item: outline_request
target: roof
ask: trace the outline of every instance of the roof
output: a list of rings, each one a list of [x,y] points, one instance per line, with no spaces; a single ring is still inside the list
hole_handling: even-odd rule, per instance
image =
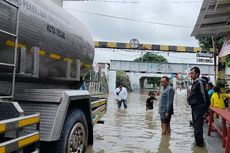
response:
[[[204,0],[198,17],[196,24],[191,35],[197,37],[197,38],[205,36],[216,36],[214,35],[224,34],[230,31],[230,0]]]

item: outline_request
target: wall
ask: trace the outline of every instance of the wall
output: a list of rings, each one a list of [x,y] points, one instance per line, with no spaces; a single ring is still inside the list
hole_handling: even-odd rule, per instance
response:
[[[146,73],[139,73],[131,72],[127,72],[127,74],[129,77],[131,85],[133,92],[139,92],[140,90],[140,78],[145,77],[160,77],[165,76],[165,75],[170,77],[169,74],[162,74]],[[116,80],[116,71],[108,71],[108,79],[109,91],[110,93],[114,93]]]
[[[164,74],[148,73],[141,73],[131,72],[126,73],[128,74],[130,80],[131,86],[134,92],[139,92],[140,90],[140,78],[145,77],[161,77],[166,76],[170,77],[170,75],[168,74]]]

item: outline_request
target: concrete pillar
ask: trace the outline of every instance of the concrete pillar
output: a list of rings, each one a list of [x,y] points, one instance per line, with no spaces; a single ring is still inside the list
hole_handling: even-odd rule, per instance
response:
[[[144,82],[145,78],[143,77],[142,76],[139,80],[139,86],[140,84],[139,89],[139,91],[141,92],[145,91],[143,90],[144,88]]]
[[[139,92],[140,88],[140,80],[139,82],[140,77],[140,73],[132,72],[130,72],[126,74],[130,77],[129,78],[130,82],[132,90],[134,91],[132,92]]]
[[[177,79],[175,78],[176,77],[172,78],[173,86],[174,91],[176,88],[176,83]]]
[[[115,92],[116,84],[116,71],[108,71],[108,77],[109,75],[108,79],[108,83],[109,93],[114,93]]]

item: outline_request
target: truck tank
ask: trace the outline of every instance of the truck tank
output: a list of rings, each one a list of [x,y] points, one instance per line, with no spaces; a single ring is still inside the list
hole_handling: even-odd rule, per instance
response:
[[[58,6],[49,0],[8,0],[11,2],[20,6],[19,9],[19,19],[17,61],[16,87],[20,88],[22,85],[25,89],[25,83],[31,84],[26,87],[27,89],[37,83],[36,88],[52,88],[52,86],[46,87],[51,84],[56,84],[54,88],[69,88],[64,85],[73,84],[78,88],[82,83],[81,78],[85,76],[89,72],[94,58],[94,44],[91,36],[85,27],[81,23],[62,8]],[[0,29],[12,33],[16,33],[16,9],[7,4],[0,1]],[[0,34],[0,62],[13,63],[14,45],[15,47],[14,38],[5,34]],[[38,65],[38,76],[32,75],[34,57],[33,47],[38,47],[39,60]],[[10,78],[7,74],[11,73],[12,69],[0,66],[0,76],[6,80]],[[26,48],[26,53],[24,58],[22,58],[21,48]],[[20,63],[24,63],[24,67],[22,72]],[[77,66],[80,70],[80,74],[76,74],[79,73]],[[80,79],[76,77],[80,75]]]

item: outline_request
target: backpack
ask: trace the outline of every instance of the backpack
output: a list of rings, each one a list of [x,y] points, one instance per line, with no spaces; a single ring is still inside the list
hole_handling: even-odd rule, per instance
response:
[[[204,81],[200,80],[199,83],[200,81],[200,86],[201,92],[205,102],[206,107],[209,108],[210,104],[211,104],[209,94],[208,96],[208,91],[206,89],[206,84],[208,84]]]

